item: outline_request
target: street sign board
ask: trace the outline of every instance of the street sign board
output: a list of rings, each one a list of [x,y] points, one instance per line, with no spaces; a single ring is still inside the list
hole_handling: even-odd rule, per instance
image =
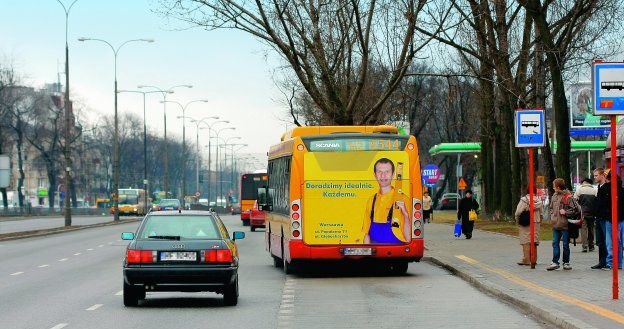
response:
[[[593,111],[594,115],[620,115],[624,114],[624,63],[594,62],[592,66],[592,75],[593,103]]]
[[[515,112],[515,137],[516,147],[541,147],[545,146],[545,135],[544,112],[543,110],[519,110]]]
[[[467,184],[465,180],[461,177],[458,184],[458,189],[461,190],[465,190],[467,188]]]
[[[422,176],[424,183],[428,186],[434,186],[440,178],[440,169],[434,164],[427,164],[422,170]]]

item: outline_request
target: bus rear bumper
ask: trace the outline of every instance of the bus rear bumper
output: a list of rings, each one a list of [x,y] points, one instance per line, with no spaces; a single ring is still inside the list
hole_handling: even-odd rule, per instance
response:
[[[409,261],[420,261],[424,253],[424,239],[414,239],[407,244],[395,245],[381,245],[377,244],[365,245],[329,245],[325,246],[321,245],[307,245],[302,241],[290,241],[290,253],[289,261],[300,259],[316,259],[320,260],[325,259],[361,259],[365,258],[382,259],[393,259],[398,258]],[[371,255],[345,255],[346,248],[361,249],[371,248]]]

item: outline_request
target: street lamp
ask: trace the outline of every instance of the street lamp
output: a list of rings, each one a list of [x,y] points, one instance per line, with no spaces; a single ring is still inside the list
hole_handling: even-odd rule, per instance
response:
[[[163,97],[163,102],[164,124],[164,191],[166,196],[169,191],[169,183],[168,160],[168,151],[167,130],[166,111],[166,107],[167,99],[166,101],[167,94],[173,93],[173,89],[180,87],[192,88],[192,85],[177,85],[164,90],[158,87],[149,85],[139,85],[138,88],[152,88],[161,93]]]
[[[229,145],[232,146],[231,161],[231,183],[235,191],[237,191],[237,185],[238,187],[237,181],[238,175],[235,176],[235,164],[234,160],[235,160],[234,154],[235,152],[234,148],[235,146],[239,146],[239,148],[235,151],[237,151],[249,145],[247,144],[241,143],[235,144],[237,143]]]
[[[146,122],[146,94],[151,93],[160,92],[158,91],[147,91],[125,90],[119,90],[118,93],[138,93],[143,94],[143,144],[144,166],[144,177],[143,182],[145,193],[145,198],[144,203],[145,201],[144,209],[146,212],[148,205],[148,198],[149,192],[148,188],[147,167],[147,145]]]
[[[235,139],[239,140],[242,138],[238,136],[233,136],[235,137],[230,137],[226,139],[222,139],[224,142],[222,146],[224,150],[224,164],[221,168],[220,176],[223,171],[227,165],[227,146],[230,145],[228,142]],[[220,194],[222,194],[223,188],[223,180],[221,176],[219,187],[220,185]],[[232,183],[230,180],[230,184]]]
[[[71,226],[71,210],[69,202],[70,202],[71,180],[70,174],[71,164],[71,147],[70,143],[71,135],[70,126],[71,120],[70,120],[72,108],[70,100],[69,75],[69,62],[68,39],[68,26],[69,12],[77,0],[75,0],[67,7],[59,0],[57,0],[63,8],[65,13],[65,38],[66,44],[65,53],[66,57],[65,66],[65,73],[66,79],[64,103],[65,127],[65,151],[66,173],[64,183],[65,181],[66,192],[64,200],[65,216],[65,226]]]
[[[208,160],[208,199],[210,202],[211,190],[210,191],[211,183],[211,135],[212,127],[217,124],[220,123],[231,123],[227,120],[219,120],[221,121],[216,121],[211,124],[209,124],[205,122],[203,123],[208,127],[205,127],[209,130],[208,147],[208,155],[209,153]],[[201,121],[205,119],[201,119],[200,121]],[[203,129],[205,128],[200,128]],[[215,189],[216,191],[216,186]]]
[[[116,48],[111,44],[103,39],[89,38],[82,37],[77,40],[82,42],[87,41],[98,41],[104,43],[110,47],[114,55],[114,157],[113,172],[114,214],[114,220],[119,221],[118,195],[119,181],[119,146],[118,117],[118,107],[117,96],[118,92],[117,85],[118,87],[117,76],[117,55],[121,48],[125,45],[132,42],[154,42],[154,39],[134,39],[128,40],[122,43]]]
[[[233,127],[225,127],[218,130],[217,129],[216,136],[216,143],[217,141],[216,148],[217,152],[216,153],[217,156],[216,161],[216,167],[217,181],[219,188],[216,192],[215,195],[216,193],[217,202],[222,192],[221,179],[219,170],[219,135],[222,131],[227,130],[234,130],[237,128]],[[215,190],[217,190],[217,188],[215,185]]]
[[[161,103],[166,103],[164,102],[173,103],[179,105],[183,112],[182,116],[177,116],[177,118],[182,118],[183,124],[183,148],[182,159],[183,157],[182,166],[182,171],[183,179],[182,186],[183,202],[183,206],[185,206],[184,202],[184,198],[186,195],[186,162],[187,160],[186,155],[185,132],[185,120],[186,116],[185,113],[186,109],[190,104],[198,102],[202,102],[206,103],[209,101],[204,99],[200,99],[198,100],[194,100],[189,102],[184,105],[176,101],[161,101]]]
[[[217,116],[214,116],[210,117],[205,117],[201,119],[198,120],[191,117],[185,117],[191,119],[192,120],[190,121],[196,125],[196,157],[197,155],[196,164],[196,192],[200,192],[199,179],[199,163],[200,159],[199,142],[199,133],[200,127],[198,126],[202,123],[206,123],[205,122],[204,120],[213,119],[219,119],[219,117]]]

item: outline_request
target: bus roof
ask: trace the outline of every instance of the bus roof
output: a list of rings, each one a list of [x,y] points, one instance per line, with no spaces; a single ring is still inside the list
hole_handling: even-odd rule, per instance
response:
[[[301,136],[318,135],[340,133],[375,133],[398,134],[398,128],[387,125],[379,125],[377,126],[314,126],[296,127],[282,135],[281,141],[283,141]]]

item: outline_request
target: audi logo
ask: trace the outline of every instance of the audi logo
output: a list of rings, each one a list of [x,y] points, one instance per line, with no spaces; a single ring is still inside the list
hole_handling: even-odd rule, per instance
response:
[[[172,247],[175,249],[184,249],[185,247],[185,245],[183,244],[174,244]]]

